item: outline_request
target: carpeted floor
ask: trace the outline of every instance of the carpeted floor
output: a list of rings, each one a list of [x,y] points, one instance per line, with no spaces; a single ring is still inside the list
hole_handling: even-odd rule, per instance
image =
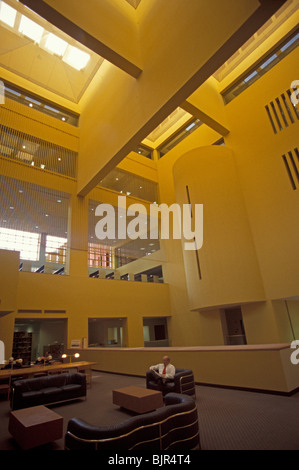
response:
[[[289,397],[245,391],[241,391],[202,386],[196,386],[196,400],[198,408],[201,446],[203,450],[299,450],[299,393]],[[133,415],[112,403],[112,390],[130,385],[145,386],[145,379],[120,375],[97,372],[93,372],[92,387],[88,387],[87,400],[79,400],[58,405],[54,405],[50,407],[64,418],[64,430],[66,430],[68,420],[72,417],[80,417],[93,424],[107,425],[120,422]],[[16,450],[20,449],[8,431],[8,423],[10,410],[9,401],[0,400],[0,450]],[[60,439],[46,446],[43,446],[43,450],[64,450],[64,439]]]

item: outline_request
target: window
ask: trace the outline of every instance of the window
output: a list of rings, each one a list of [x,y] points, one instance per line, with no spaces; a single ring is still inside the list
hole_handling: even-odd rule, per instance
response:
[[[138,154],[150,159],[152,159],[152,149],[144,145],[140,145],[142,144],[138,145],[134,150],[134,152],[138,153]]]
[[[150,347],[169,346],[168,332],[167,325],[167,317],[143,317],[143,323],[144,345],[146,347]]]
[[[47,235],[46,240],[46,262],[52,262],[65,264],[66,260],[67,239],[53,236]]]
[[[112,249],[111,247],[98,244],[94,243],[89,243],[88,246],[88,264],[90,267],[113,268],[112,261]]]
[[[88,347],[125,347],[125,342],[124,338],[126,327],[126,318],[89,318],[88,323]]]
[[[231,86],[222,92],[222,96],[225,104],[227,104],[240,94],[269,70],[281,60],[294,49],[298,46],[299,42],[299,32],[296,31],[278,46],[275,50],[270,53],[265,57],[242,77]]]
[[[73,178],[76,176],[77,168],[77,153],[71,150],[37,138],[28,134],[0,125],[0,154],[4,156],[18,161],[27,165],[65,175]]]
[[[193,117],[193,119],[185,124],[182,128],[172,135],[170,139],[169,139],[160,146],[158,148],[159,156],[161,157],[163,156],[182,141],[184,139],[200,126],[203,123],[198,119],[194,119]]]
[[[79,115],[76,114],[64,108],[62,108],[55,104],[46,101],[42,98],[31,94],[25,90],[18,88],[14,85],[7,82],[4,83],[5,89],[5,97],[20,103],[62,121],[77,127],[79,120]]]
[[[27,232],[19,230],[0,228],[0,249],[16,251],[20,251],[20,258],[33,261],[37,261],[39,259],[40,243],[40,236],[39,234]]]

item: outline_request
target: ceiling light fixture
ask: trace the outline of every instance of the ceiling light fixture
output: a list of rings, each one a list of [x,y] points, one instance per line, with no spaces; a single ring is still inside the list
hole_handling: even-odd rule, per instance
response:
[[[37,43],[39,43],[43,34],[44,30],[44,28],[28,18],[26,16],[22,15],[19,27],[19,32],[23,34],[27,37],[28,37]]]
[[[13,8],[7,4],[2,1],[0,7],[0,20],[12,28],[14,25],[17,11]]]

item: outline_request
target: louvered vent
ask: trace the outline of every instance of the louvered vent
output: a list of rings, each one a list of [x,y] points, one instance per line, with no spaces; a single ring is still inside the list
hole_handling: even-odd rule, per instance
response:
[[[296,190],[299,186],[299,153],[298,148],[293,149],[295,150],[289,151],[285,154],[282,155],[282,159],[286,170],[289,181],[293,190]]]
[[[281,131],[293,124],[299,119],[299,113],[298,104],[296,107],[292,102],[291,97],[293,91],[287,90],[286,92],[281,94],[281,96],[276,98],[268,104],[265,107],[271,126],[273,130],[274,134],[276,134]]]

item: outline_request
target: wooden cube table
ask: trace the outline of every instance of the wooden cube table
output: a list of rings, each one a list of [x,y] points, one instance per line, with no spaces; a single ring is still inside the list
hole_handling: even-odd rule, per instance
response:
[[[130,386],[119,389],[113,390],[113,404],[119,405],[119,406],[129,410],[140,414],[149,412],[161,407],[164,405],[162,392],[134,386]]]
[[[10,412],[9,425],[9,431],[16,440],[23,450],[27,450],[56,440],[61,438],[63,434],[63,417],[46,407],[41,405],[42,406],[38,406],[12,411]]]

